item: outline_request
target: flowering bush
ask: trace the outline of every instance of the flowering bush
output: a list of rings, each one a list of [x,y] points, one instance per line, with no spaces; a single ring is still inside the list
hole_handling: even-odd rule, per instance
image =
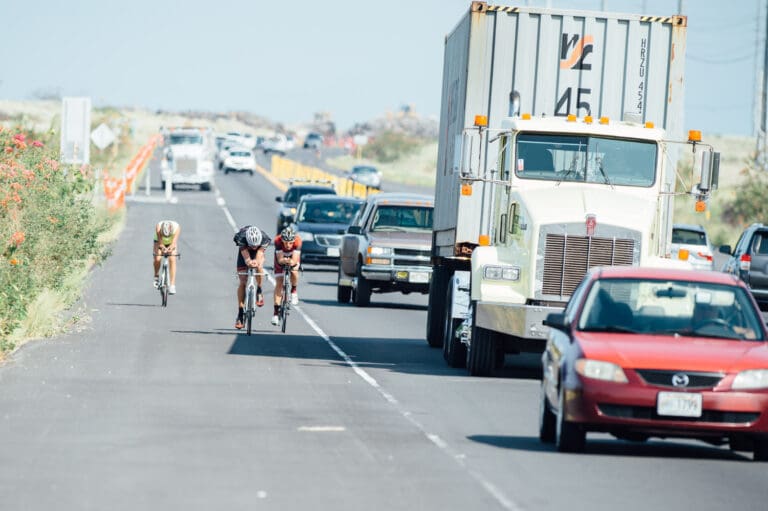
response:
[[[45,289],[57,290],[73,270],[78,269],[91,257],[101,258],[102,248],[96,237],[108,226],[103,222],[98,220],[90,193],[94,186],[94,178],[89,167],[61,166],[56,151],[47,146],[54,145],[36,138],[34,133],[0,128],[0,350],[9,347],[3,341],[24,318],[29,304]]]

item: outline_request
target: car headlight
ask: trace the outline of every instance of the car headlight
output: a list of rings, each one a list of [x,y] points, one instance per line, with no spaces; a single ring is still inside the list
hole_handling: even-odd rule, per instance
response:
[[[738,373],[733,382],[732,388],[736,390],[759,389],[763,389],[768,388],[768,369],[755,369],[751,370],[746,370]]]
[[[518,267],[508,266],[486,265],[483,268],[483,278],[490,280],[506,280],[515,281],[519,280],[520,271]]]
[[[309,232],[300,231],[296,234],[304,241],[313,241],[314,239],[313,233]]]
[[[587,359],[578,359],[575,364],[575,369],[578,374],[584,377],[594,379],[606,381],[611,381],[617,383],[627,383],[628,380],[623,370],[620,366],[609,362]]]
[[[367,251],[370,255],[374,256],[391,255],[392,253],[392,249],[393,248],[389,247],[369,246]]]

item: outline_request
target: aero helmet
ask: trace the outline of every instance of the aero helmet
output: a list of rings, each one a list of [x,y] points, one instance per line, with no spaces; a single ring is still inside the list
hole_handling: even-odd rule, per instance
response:
[[[290,242],[294,241],[295,237],[295,232],[292,227],[289,226],[284,228],[281,232],[281,239],[286,242]]]
[[[163,236],[166,237],[171,235],[173,231],[173,225],[171,221],[163,221],[161,227],[161,231]]]
[[[245,236],[246,236],[246,240],[249,246],[253,247],[260,246],[262,239],[262,235],[261,230],[254,226],[250,226],[246,231]]]

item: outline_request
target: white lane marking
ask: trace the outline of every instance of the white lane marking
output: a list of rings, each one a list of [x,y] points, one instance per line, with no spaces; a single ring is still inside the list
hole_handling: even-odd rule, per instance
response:
[[[360,367],[337,345],[331,339],[299,306],[293,307],[314,331],[347,363],[358,376],[371,386],[388,402],[393,405],[402,416],[413,425],[433,444],[450,457],[490,494],[504,509],[511,511],[519,511],[523,509],[504,494],[481,474],[468,468],[465,462],[465,455],[454,450],[443,440],[438,435],[428,432],[424,426],[415,419],[409,411],[404,409],[393,395],[384,390],[373,377]],[[237,224],[225,204],[219,204],[234,232],[238,230]],[[268,273],[267,278],[274,286],[275,280]],[[220,198],[220,191],[216,188],[216,195]]]
[[[302,426],[296,429],[299,431],[306,432],[342,432],[346,431],[346,428],[342,426]]]

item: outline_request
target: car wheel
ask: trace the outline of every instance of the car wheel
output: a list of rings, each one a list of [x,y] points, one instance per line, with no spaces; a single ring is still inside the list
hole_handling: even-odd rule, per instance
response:
[[[231,169],[228,168],[224,169],[224,171],[225,175],[229,174],[230,170]]]
[[[200,186],[200,189],[203,191],[210,191],[211,189],[211,184],[208,182],[204,183],[203,182]]]
[[[541,442],[548,443],[554,443],[556,438],[556,417],[552,412],[549,406],[544,388],[543,382],[540,388],[539,413],[539,438]]]
[[[249,170],[249,172],[250,176],[254,176],[254,172],[253,170]]]
[[[359,307],[367,307],[370,303],[371,295],[372,291],[370,283],[362,274],[362,270],[361,269],[362,265],[359,261],[356,274],[357,278],[357,285],[355,291],[354,289],[353,298],[354,304]]]
[[[161,182],[161,189],[164,190],[165,190],[166,186],[166,182],[167,181],[163,180]]]
[[[556,419],[556,436],[555,441],[559,452],[581,452],[584,448],[586,437],[585,431],[577,424],[567,421],[565,417],[565,390],[561,385],[559,396],[559,407]]]

